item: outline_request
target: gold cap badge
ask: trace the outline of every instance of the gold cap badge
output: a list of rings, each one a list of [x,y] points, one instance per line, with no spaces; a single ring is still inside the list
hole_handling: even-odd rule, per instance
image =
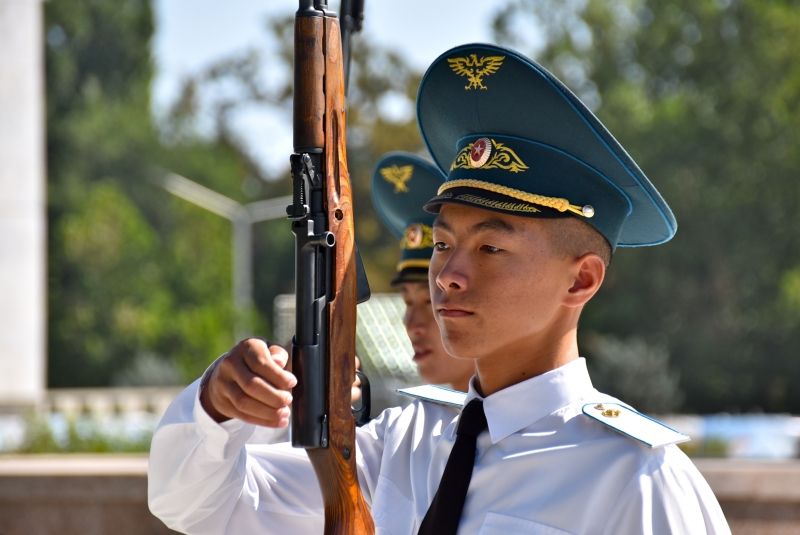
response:
[[[483,79],[497,72],[500,68],[506,56],[485,56],[478,58],[477,54],[471,54],[466,57],[447,58],[447,61],[452,71],[457,75],[467,77],[469,83],[465,87],[466,90],[479,89],[484,90],[488,89],[483,83]]]
[[[489,138],[481,138],[469,144],[458,153],[450,168],[451,171],[458,168],[471,168],[500,169],[515,173],[523,172],[529,168],[521,159],[514,150],[502,143],[497,142]]]
[[[480,138],[473,143],[469,153],[469,160],[468,160],[470,167],[477,168],[482,167],[489,159],[492,153],[492,147],[491,140],[487,138]]]
[[[413,165],[405,165],[401,166],[395,165],[379,169],[380,173],[386,181],[394,185],[394,193],[408,192],[407,182],[412,178],[414,169]]]
[[[432,232],[432,228],[426,225],[420,224],[411,224],[406,228],[401,245],[403,249],[414,249],[429,248],[433,247]]]

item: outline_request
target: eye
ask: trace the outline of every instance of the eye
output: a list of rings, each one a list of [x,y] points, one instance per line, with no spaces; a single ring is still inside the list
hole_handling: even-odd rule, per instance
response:
[[[481,250],[490,254],[500,253],[503,250],[499,248],[491,245],[482,245],[480,249]]]
[[[450,247],[445,243],[440,241],[435,243],[434,244],[434,249],[437,251],[443,251],[448,249]]]

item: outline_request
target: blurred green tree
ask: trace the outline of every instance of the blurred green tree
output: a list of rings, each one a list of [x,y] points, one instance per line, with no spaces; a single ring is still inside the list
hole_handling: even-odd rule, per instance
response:
[[[415,121],[414,105],[420,74],[409,67],[399,52],[376,45],[363,33],[353,37],[351,80],[348,98],[348,169],[354,186],[357,240],[374,291],[386,291],[398,254],[395,241],[387,238],[385,230],[375,216],[370,197],[370,181],[374,164],[383,153],[393,150],[425,151]],[[170,139],[189,139],[199,136],[210,136],[239,154],[248,154],[247,143],[236,134],[235,119],[243,112],[276,116],[291,124],[292,96],[293,18],[277,18],[266,22],[266,33],[275,40],[277,52],[267,57],[261,50],[248,50],[214,63],[184,81],[180,96],[172,107],[166,127]],[[285,220],[258,225],[255,241],[256,287],[256,303],[262,314],[269,317],[275,294],[293,291],[292,236]],[[254,160],[249,167],[260,195],[287,195],[292,191],[288,179],[288,153],[282,174],[269,174]],[[202,102],[214,87],[225,87],[215,98]],[[202,119],[211,117],[211,127],[203,126]],[[202,167],[193,172],[187,176],[202,176]],[[219,190],[223,184],[210,186]]]
[[[498,15],[493,23],[498,41],[528,52],[554,71],[587,102],[627,148],[671,204],[679,223],[678,235],[670,244],[656,248],[617,252],[604,288],[584,315],[583,328],[624,338],[636,335],[669,351],[671,368],[679,371],[686,409],[701,412],[728,410],[800,411],[800,392],[790,384],[800,373],[796,350],[800,341],[800,309],[797,298],[800,237],[795,221],[800,192],[796,182],[800,161],[800,65],[795,58],[800,47],[800,13],[793,2],[761,2],[754,0],[595,0],[556,2],[513,0]],[[534,42],[522,29],[533,25],[543,30],[544,38]]]
[[[254,49],[219,61],[186,80],[180,95],[167,114],[156,122],[150,110],[150,88],[154,72],[149,47],[153,32],[153,17],[149,1],[129,0],[115,6],[97,0],[68,0],[45,4],[49,191],[49,385],[54,387],[187,381],[199,375],[212,359],[234,343],[231,295],[231,223],[169,194],[158,186],[158,177],[172,170],[242,203],[290,193],[288,171],[268,172],[251,154],[235,126],[236,115],[245,111],[266,111],[291,122],[292,20],[269,21],[266,30],[277,42],[278,53],[269,57]],[[414,123],[413,102],[419,75],[410,71],[398,54],[359,43],[355,48],[349,120],[350,173],[355,184],[359,242],[375,290],[385,289],[396,258],[396,245],[375,220],[369,197],[370,168],[382,152],[398,149],[420,150],[422,145]],[[254,230],[255,309],[249,312],[253,334],[270,337],[273,297],[293,290],[293,241],[288,222],[281,220],[257,224]],[[388,117],[378,104],[393,98],[395,113]],[[224,86],[210,103],[202,98]]]
[[[152,180],[183,155],[210,176],[242,177],[240,158],[218,143],[191,142],[178,147],[164,145],[155,128],[150,114],[150,89],[153,73],[149,44],[154,30],[151,6],[146,0],[129,0],[112,4],[96,0],[45,3],[46,56],[49,271],[48,383],[51,387],[105,385],[132,377],[130,370],[146,369],[138,359],[162,358],[167,365],[164,377],[194,377],[204,368],[210,355],[221,352],[230,345],[232,317],[230,302],[230,229],[211,214],[199,213],[171,198]]]
[[[617,251],[604,288],[583,316],[583,331],[604,334],[585,347],[597,356],[648,353],[673,401],[683,395],[683,409],[701,412],[724,410],[800,411],[800,392],[790,386],[800,367],[793,354],[800,338],[800,236],[793,224],[800,195],[795,179],[800,161],[800,66],[793,57],[800,48],[800,13],[790,3],[747,0],[583,0],[555,1],[509,0],[500,6],[494,22],[496,41],[540,59],[584,99],[631,152],[672,205],[681,227],[671,244],[653,249]],[[257,108],[290,121],[292,40],[289,20],[271,20],[265,29],[277,45],[277,53],[250,51],[221,61],[188,80],[169,114],[154,125],[150,109],[152,11],[146,0],[129,0],[111,5],[99,0],[64,0],[45,4],[49,191],[49,383],[56,386],[141,382],[146,375],[194,377],[232,342],[230,223],[163,192],[153,180],[166,170],[175,171],[243,203],[289,193],[286,171],[266,171],[247,150],[234,125],[236,115]],[[386,290],[398,247],[375,218],[368,194],[373,162],[386,150],[424,151],[414,120],[414,98],[420,74],[409,68],[400,52],[377,47],[366,35],[356,35],[348,113],[349,166],[356,196],[357,236],[374,291]],[[274,295],[292,291],[292,236],[285,221],[256,225],[254,334],[269,336]],[[216,87],[228,88],[209,107],[202,96]]]
[[[678,373],[669,367],[669,355],[664,347],[650,345],[640,338],[619,339],[613,336],[590,334],[581,339],[583,350],[592,357],[587,359],[587,365],[591,373],[593,385],[599,390],[615,396],[639,410],[649,413],[664,414],[675,412],[681,405],[683,401],[678,382],[679,378]]]

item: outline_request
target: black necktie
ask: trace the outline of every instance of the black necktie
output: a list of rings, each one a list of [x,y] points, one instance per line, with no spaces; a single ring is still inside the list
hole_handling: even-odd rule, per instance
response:
[[[488,427],[481,400],[476,398],[470,401],[462,411],[458,424],[456,440],[449,456],[437,491],[420,527],[419,535],[441,535],[456,534],[473,470],[476,451],[476,437]]]

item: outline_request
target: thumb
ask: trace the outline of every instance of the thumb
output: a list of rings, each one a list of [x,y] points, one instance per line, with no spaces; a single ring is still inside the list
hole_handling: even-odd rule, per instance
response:
[[[268,349],[271,357],[273,361],[281,367],[285,369],[289,360],[289,355],[286,349],[279,345],[275,344],[268,344]]]

